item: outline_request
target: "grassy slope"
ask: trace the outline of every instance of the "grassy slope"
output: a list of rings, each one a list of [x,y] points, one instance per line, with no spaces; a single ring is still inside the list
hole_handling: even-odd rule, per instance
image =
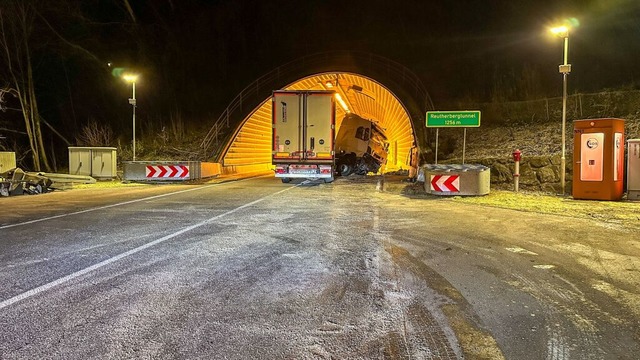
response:
[[[489,195],[476,197],[456,197],[450,198],[454,201],[485,206],[511,209],[570,217],[595,219],[611,223],[619,224],[636,228],[640,228],[640,202],[632,202],[575,200],[571,198],[535,193],[515,193],[511,191],[492,191]]]

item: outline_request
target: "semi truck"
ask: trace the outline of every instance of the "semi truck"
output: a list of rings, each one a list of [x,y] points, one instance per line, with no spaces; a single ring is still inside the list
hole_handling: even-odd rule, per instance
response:
[[[334,180],[335,162],[334,142],[335,136],[335,106],[334,91],[292,91],[278,90],[273,92],[272,101],[272,164],[274,165],[276,178],[281,178],[282,182],[287,183],[296,178],[313,179],[321,179],[328,184]]]
[[[388,151],[388,141],[383,129],[373,122],[352,113],[348,113],[344,118],[339,128],[336,138],[336,168],[338,175],[347,176],[353,173],[360,175],[364,175],[370,172],[377,173],[380,169],[386,163]]]

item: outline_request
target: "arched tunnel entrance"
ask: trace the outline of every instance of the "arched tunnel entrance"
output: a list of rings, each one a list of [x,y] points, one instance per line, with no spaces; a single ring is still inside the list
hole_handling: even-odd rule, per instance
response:
[[[215,161],[221,163],[225,174],[263,172],[271,169],[271,149],[272,113],[271,94],[272,90],[335,90],[345,102],[342,106],[337,106],[337,131],[347,111],[374,122],[384,129],[389,141],[389,152],[385,172],[410,168],[411,157],[415,158],[417,150],[426,145],[425,111],[432,108],[429,97],[418,77],[401,65],[390,60],[370,54],[348,53],[320,54],[290,63],[273,71],[257,80],[236,97],[212,128],[202,146],[214,146]],[[322,68],[331,69],[325,72]]]

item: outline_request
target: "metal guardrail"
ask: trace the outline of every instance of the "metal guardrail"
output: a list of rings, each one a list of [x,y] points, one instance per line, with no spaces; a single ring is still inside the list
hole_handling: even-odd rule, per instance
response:
[[[206,153],[214,145],[218,146],[213,155],[217,158],[220,154],[221,148],[221,138],[227,138],[232,123],[234,124],[247,114],[245,110],[252,110],[262,101],[270,96],[272,90],[282,87],[288,81],[322,72],[341,71],[346,71],[357,66],[364,68],[364,72],[381,76],[412,92],[411,96],[423,103],[424,111],[433,109],[433,104],[429,95],[418,76],[403,65],[387,58],[377,55],[361,52],[338,51],[314,54],[297,59],[276,68],[260,77],[243,89],[230,103],[213,125],[201,143],[201,147]],[[421,114],[412,114],[412,116],[420,116],[425,112]]]

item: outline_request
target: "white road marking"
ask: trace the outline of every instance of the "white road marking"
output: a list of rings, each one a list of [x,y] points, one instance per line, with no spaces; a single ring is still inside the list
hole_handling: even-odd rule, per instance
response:
[[[509,248],[504,248],[507,250],[516,253],[526,254],[529,255],[533,255],[537,256],[539,254],[530,251],[523,248],[517,247],[513,247]]]
[[[545,264],[541,265],[535,265],[532,267],[539,269],[544,269],[546,270],[555,268],[555,266],[554,265],[550,265]]]
[[[0,226],[0,230],[8,228],[16,227],[35,223],[59,218],[101,210],[114,207],[160,198],[174,195],[194,191],[201,190],[220,185],[230,183],[217,183],[210,185],[182,190],[175,192],[153,196],[150,197],[132,200],[114,204],[91,208],[69,213],[63,214],[27,221],[20,223],[6,225]],[[250,180],[250,178],[236,181],[232,183],[237,183],[243,181]]]
[[[279,191],[233,209],[185,228],[176,232],[145,244],[120,254],[93,265],[53,281],[0,302],[0,310],[22,300],[26,299],[77,278],[81,276],[106,266],[117,261],[151,247],[176,237],[192,230],[208,224],[223,217],[234,213],[238,211],[254,205],[268,198],[300,186],[296,185]]]

